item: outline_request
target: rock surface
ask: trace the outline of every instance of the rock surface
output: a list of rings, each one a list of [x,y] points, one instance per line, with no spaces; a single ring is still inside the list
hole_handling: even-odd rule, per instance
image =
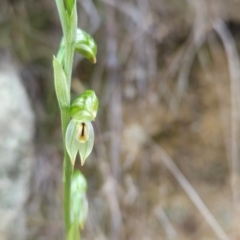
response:
[[[29,181],[31,170],[33,155],[34,118],[33,112],[30,106],[29,100],[22,84],[16,68],[10,58],[10,57],[3,53],[0,57],[0,140],[0,214],[1,218],[0,231],[0,239],[5,240],[16,239],[21,240],[25,239],[26,232],[24,206],[26,200],[28,196],[29,186]]]

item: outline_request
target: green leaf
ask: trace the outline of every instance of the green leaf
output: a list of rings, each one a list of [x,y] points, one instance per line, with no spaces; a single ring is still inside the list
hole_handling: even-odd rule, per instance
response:
[[[99,105],[97,96],[96,96],[94,91],[90,90],[86,90],[85,92],[75,99],[71,106],[70,110],[71,116],[72,118],[77,119],[83,121],[91,121],[95,120],[96,114],[97,114],[98,106]]]
[[[74,222],[71,226],[67,236],[67,240],[80,240],[79,224],[77,220],[76,222]]]
[[[64,35],[66,35],[68,27],[67,25],[66,18],[66,12],[64,4],[64,1],[62,0],[55,0],[57,7],[61,23]]]
[[[91,62],[96,63],[97,46],[93,38],[88,34],[84,31],[78,28],[77,31],[75,47],[75,51],[79,53],[84,57],[91,61]]]
[[[93,127],[91,123],[92,122],[86,122],[85,124],[87,125],[88,131],[88,140],[83,143],[82,142],[79,146],[79,151],[81,162],[82,167],[84,163],[85,163],[86,159],[90,154],[92,151],[94,143],[94,132]]]
[[[88,211],[88,204],[86,196],[87,183],[85,178],[81,173],[79,170],[75,171],[72,177],[71,184],[71,221],[74,222],[78,222],[79,226],[83,228],[87,217]]]
[[[74,166],[77,153],[80,147],[80,143],[77,139],[77,136],[79,128],[79,124],[81,124],[81,122],[77,121],[73,119],[72,119],[68,125],[66,132],[65,141],[66,148],[71,160],[72,165]]]
[[[61,42],[57,55],[57,59],[61,65],[62,67],[63,68],[64,68],[64,64],[65,64],[64,60],[65,56],[65,47],[63,43],[64,41],[62,38]]]
[[[77,12],[76,3],[74,0],[74,6],[72,8],[71,13],[68,18],[68,25],[69,29],[68,40],[70,43],[74,44],[75,40],[76,42],[77,28]]]
[[[61,65],[55,56],[53,58],[54,77],[54,81],[56,93],[58,101],[60,108],[67,107],[69,107],[70,103],[70,91],[67,83],[67,79],[64,71]]]
[[[66,8],[69,13],[69,15],[72,11],[73,7],[75,3],[75,0],[65,0],[65,2]]]

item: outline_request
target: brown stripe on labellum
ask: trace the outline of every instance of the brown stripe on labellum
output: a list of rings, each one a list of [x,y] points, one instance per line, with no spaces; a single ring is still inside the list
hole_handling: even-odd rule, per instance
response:
[[[82,122],[83,123],[80,123],[78,127],[77,140],[81,143],[83,143],[87,141],[88,140],[89,134],[88,127],[86,123]]]

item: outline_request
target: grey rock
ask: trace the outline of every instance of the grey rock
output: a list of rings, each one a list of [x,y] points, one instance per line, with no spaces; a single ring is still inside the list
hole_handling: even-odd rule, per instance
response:
[[[0,240],[5,240],[16,239],[21,240],[25,239],[26,229],[26,223],[24,209],[24,205],[28,196],[29,190],[29,182],[33,157],[34,115],[30,105],[28,97],[22,84],[17,69],[9,57],[0,55],[0,223]]]

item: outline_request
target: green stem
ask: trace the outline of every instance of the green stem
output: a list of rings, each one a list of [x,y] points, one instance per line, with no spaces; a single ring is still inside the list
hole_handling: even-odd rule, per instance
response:
[[[73,169],[70,159],[70,158],[66,150],[65,143],[64,144],[64,154],[63,173],[64,195],[64,205],[63,203],[64,211],[64,218],[65,222],[66,236],[69,231],[71,226],[70,213],[70,192],[71,180]],[[63,139],[65,139],[66,130],[70,119],[69,109],[63,109],[65,108],[61,109],[61,115],[62,131]]]
[[[64,179],[64,216],[65,224],[66,236],[69,231],[71,226],[70,211],[70,203],[71,201],[70,196],[70,192],[71,178],[73,170],[69,157],[65,150],[64,155],[64,163],[63,165],[64,169],[63,168]]]
[[[70,190],[71,184],[71,180],[73,169],[70,159],[70,158],[66,150],[65,143],[64,141],[64,158],[63,171],[64,191],[64,213],[65,225],[66,233],[68,233],[70,229],[71,225],[70,214],[70,204],[71,200],[70,198],[71,194]],[[72,65],[74,52],[74,48],[72,48],[71,44],[67,43],[66,44],[66,63],[69,63],[64,65],[66,66],[65,72],[69,86],[69,92],[70,90],[71,81],[72,69]],[[69,108],[67,109],[63,108],[62,107],[61,112],[62,132],[63,138],[65,142],[65,136],[67,127],[70,121],[70,113]]]
[[[63,167],[64,195],[64,211],[65,225],[66,233],[68,233],[70,229],[71,225],[70,214],[70,203],[71,201],[70,196],[71,180],[73,169],[70,159],[70,158],[66,150],[65,143],[64,141],[64,162]],[[66,43],[66,57],[65,72],[69,86],[69,95],[70,93],[71,78],[72,72],[72,65],[74,53],[74,48],[72,48],[72,44],[67,42]],[[65,142],[65,136],[68,124],[69,124],[70,120],[70,105],[68,109],[62,108],[61,111],[62,132],[63,138]]]
[[[69,88],[69,94],[70,96],[70,91],[72,71],[73,58],[74,56],[75,36],[74,31],[78,30],[77,29],[77,20],[76,1],[73,7],[74,12],[73,18],[69,19],[70,15],[66,12],[63,0],[56,0],[56,3],[61,23],[62,26],[65,44],[65,63],[63,67],[67,80]],[[73,171],[73,168],[71,163],[70,158],[66,150],[65,143],[65,136],[68,125],[70,121],[70,105],[66,108],[60,107],[61,115],[62,132],[64,145],[64,156],[63,171],[64,193],[64,215],[66,234],[67,235],[70,229],[71,225],[70,213],[71,201],[71,179]]]

